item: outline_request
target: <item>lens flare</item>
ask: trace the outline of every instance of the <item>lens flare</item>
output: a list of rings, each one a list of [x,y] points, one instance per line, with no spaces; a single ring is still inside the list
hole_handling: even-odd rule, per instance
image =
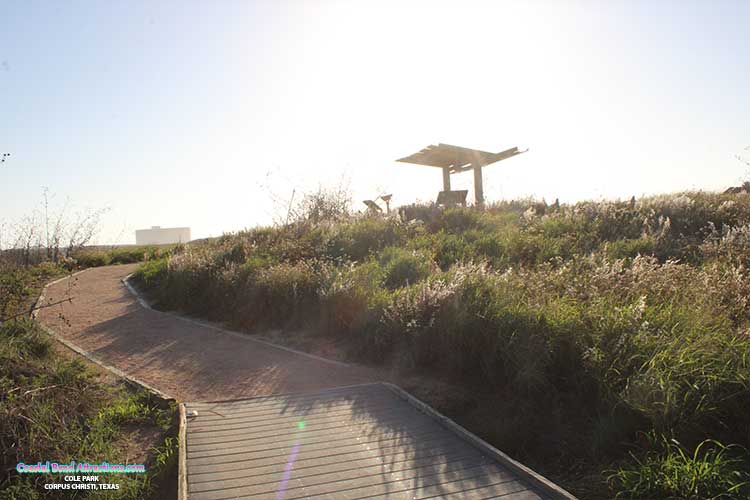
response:
[[[277,490],[276,499],[279,500],[284,500],[288,483],[291,477],[292,471],[300,446],[299,436],[297,439],[289,455],[282,479]],[[298,430],[302,431],[306,428],[306,421],[302,420],[297,423]]]

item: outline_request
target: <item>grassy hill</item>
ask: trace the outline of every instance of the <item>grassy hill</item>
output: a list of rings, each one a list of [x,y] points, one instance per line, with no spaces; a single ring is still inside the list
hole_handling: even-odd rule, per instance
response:
[[[405,218],[350,215],[340,201],[319,196],[290,225],[253,229],[178,249],[173,255],[144,263],[137,276],[163,307],[182,310],[249,331],[280,327],[291,334],[337,339],[354,359],[409,370],[460,386],[466,392],[459,404],[449,405],[447,413],[503,450],[547,474],[583,498],[748,498],[750,461],[750,274],[750,195],[690,192],[625,201],[584,202],[566,206],[526,200],[499,203],[483,211],[416,206],[404,207]]]

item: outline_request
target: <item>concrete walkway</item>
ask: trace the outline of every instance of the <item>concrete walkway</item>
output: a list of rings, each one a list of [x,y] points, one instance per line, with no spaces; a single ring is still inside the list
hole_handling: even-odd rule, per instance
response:
[[[272,394],[314,391],[326,388],[369,382],[383,378],[375,371],[360,367],[331,363],[286,351],[255,341],[250,337],[229,334],[164,313],[144,308],[120,280],[137,269],[137,264],[94,268],[46,287],[44,303],[55,302],[71,296],[72,302],[40,310],[38,318],[41,323],[72,343],[103,361],[181,401],[205,401],[241,398]]]

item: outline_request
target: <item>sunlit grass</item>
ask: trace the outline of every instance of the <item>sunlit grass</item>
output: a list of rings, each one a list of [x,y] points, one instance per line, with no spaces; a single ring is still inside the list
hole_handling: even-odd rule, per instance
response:
[[[528,201],[506,202],[483,211],[413,206],[402,212],[408,219],[346,215],[335,202],[329,211],[319,199],[312,217],[303,212],[286,226],[249,230],[184,248],[167,258],[142,265],[137,278],[165,305],[227,322],[241,329],[280,328],[336,337],[360,361],[393,364],[465,385],[484,416],[477,426],[499,446],[576,486],[583,476],[607,483],[603,470],[630,458],[626,450],[644,431],[673,436],[694,446],[707,439],[736,444],[717,457],[747,457],[750,420],[750,283],[746,229],[750,224],[750,196],[688,193],[627,201],[585,202],[570,206]],[[699,462],[711,460],[719,446],[706,440]],[[629,495],[629,481],[610,481],[614,494]],[[731,486],[742,482],[723,467],[715,468]],[[710,489],[710,476],[698,475],[695,484]],[[672,475],[692,474],[688,466],[672,467]],[[502,405],[492,399],[502,393]]]
[[[703,440],[691,452],[678,442],[652,433],[647,436],[650,449],[639,454],[631,453],[632,462],[609,475],[609,480],[618,492],[617,498],[638,499],[676,499],[693,500],[716,499],[745,499],[750,495],[750,464],[737,456],[747,456],[747,451],[735,446],[726,446],[714,440]]]

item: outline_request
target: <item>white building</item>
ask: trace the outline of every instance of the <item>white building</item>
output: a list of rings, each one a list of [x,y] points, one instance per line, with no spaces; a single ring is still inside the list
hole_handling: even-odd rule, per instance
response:
[[[162,228],[159,226],[153,226],[149,229],[143,229],[135,231],[137,245],[157,245],[166,244],[187,243],[191,238],[190,227],[166,228]]]

